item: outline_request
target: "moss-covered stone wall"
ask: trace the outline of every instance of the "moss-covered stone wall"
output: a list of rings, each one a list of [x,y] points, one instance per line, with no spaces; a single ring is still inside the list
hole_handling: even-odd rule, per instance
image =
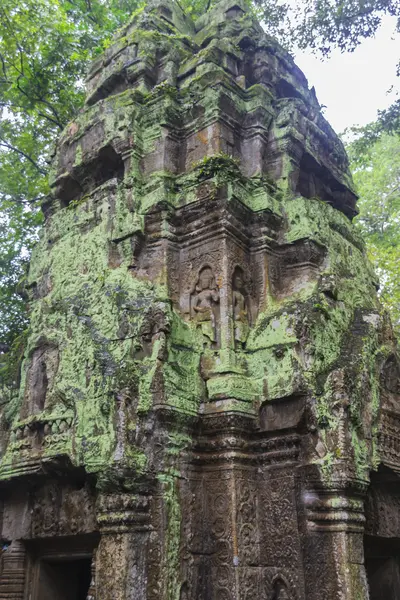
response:
[[[60,137],[53,160],[51,194],[42,207],[47,220],[32,258],[26,286],[30,299],[30,326],[19,391],[6,408],[8,422],[0,468],[1,480],[9,481],[63,464],[92,478],[101,494],[98,527],[113,536],[100,543],[99,554],[106,600],[126,597],[113,592],[111,548],[120,553],[123,536],[136,521],[125,515],[148,509],[153,528],[150,543],[143,532],[138,548],[153,547],[148,576],[142,573],[140,598],[161,598],[211,597],[200,573],[197,596],[184,557],[199,554],[185,545],[202,530],[196,523],[192,470],[201,474],[205,491],[200,512],[206,510],[209,486],[221,487],[218,497],[231,498],[223,513],[229,516],[229,569],[238,567],[246,543],[238,523],[247,500],[240,501],[243,463],[262,471],[264,484],[246,483],[261,502],[269,475],[266,467],[288,460],[283,490],[293,497],[294,473],[308,486],[338,494],[325,510],[347,523],[338,505],[359,514],[361,489],[368,485],[370,471],[388,458],[380,434],[383,388],[395,403],[384,365],[396,370],[395,345],[388,321],[379,308],[376,279],[351,220],[356,213],[356,196],[343,145],[322,115],[315,93],[289,55],[265,33],[243,4],[222,0],[195,23],[174,3],[158,2],[135,15],[88,72],[86,105]],[[284,569],[282,579],[270,572],[266,584],[272,590],[307,587]],[[135,549],[116,579],[125,587]],[[337,580],[349,558],[336,550]],[[225,475],[215,484],[207,479],[217,464]],[[354,591],[360,583],[360,563],[354,562]],[[293,563],[307,561],[308,545]],[[237,595],[245,584],[235,575]],[[214,587],[224,598],[221,580]],[[281,499],[282,510],[293,501]],[[298,528],[307,528],[299,515]],[[263,536],[261,520],[255,528]]]

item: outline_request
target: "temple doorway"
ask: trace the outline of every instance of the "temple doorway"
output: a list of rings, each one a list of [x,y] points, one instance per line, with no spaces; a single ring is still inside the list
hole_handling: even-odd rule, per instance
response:
[[[373,536],[365,536],[365,564],[367,575],[370,594],[370,600],[400,600],[400,540],[396,539],[381,538]]]
[[[82,558],[73,560],[63,560],[49,559],[40,561],[36,596],[37,600],[86,600],[91,580],[91,558]]]
[[[73,536],[53,537],[31,540],[26,543],[28,561],[27,568],[26,588],[29,592],[29,600],[87,600],[88,593],[94,573],[94,558],[100,535],[96,533]]]

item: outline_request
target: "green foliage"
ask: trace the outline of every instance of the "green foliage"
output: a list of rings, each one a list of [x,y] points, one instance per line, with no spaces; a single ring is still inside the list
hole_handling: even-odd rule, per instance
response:
[[[17,292],[17,286],[23,275],[29,256],[30,250],[36,238],[36,229],[41,220],[41,213],[37,210],[25,210],[25,206],[2,197],[1,202],[0,229],[0,242],[1,246],[0,259],[0,316],[0,340],[3,351],[12,344],[15,336],[20,334],[25,328],[27,324],[27,316],[24,301]]]
[[[377,120],[362,127],[356,126],[347,129],[343,135],[354,137],[354,141],[352,144],[352,151],[354,156],[357,154],[361,156],[369,152],[370,148],[379,140],[382,135],[387,134],[400,135],[400,100],[396,100],[388,109],[382,110],[378,110],[378,116]]]
[[[24,271],[41,219],[39,208],[41,202],[48,192],[47,175],[53,144],[65,126],[77,113],[83,105],[85,72],[90,61],[108,47],[115,32],[146,4],[144,0],[14,0],[2,0],[0,7],[0,223],[1,230],[0,247],[0,341],[4,348],[9,347],[27,324],[27,317],[24,303],[17,293],[17,283],[24,275]],[[200,15],[214,2],[206,0],[183,0],[179,3],[186,12]]]
[[[357,219],[357,225],[366,241],[370,256],[376,267],[380,280],[381,287],[380,292],[381,299],[390,312],[396,329],[400,334],[400,291],[399,278],[400,256],[400,136],[385,134],[371,145],[366,147],[361,151],[357,140],[347,146],[355,181],[360,197],[358,205],[360,213]]]
[[[283,44],[287,45],[289,39],[293,45],[303,49],[310,48],[318,51],[327,56],[332,49],[337,47],[344,51],[352,51],[365,39],[373,36],[381,25],[382,19],[385,15],[400,17],[400,2],[395,0],[301,0],[295,3],[291,2],[284,2],[278,3],[273,0],[257,0],[257,4],[263,12],[272,34],[280,37]]]
[[[0,226],[0,342],[4,348],[10,347],[15,337],[19,335],[27,323],[25,304],[17,292],[17,284],[22,277],[41,219],[40,202],[48,192],[47,174],[52,145],[64,127],[82,106],[84,89],[83,83],[88,61],[106,46],[110,37],[140,4],[141,0],[115,0],[105,3],[100,0],[57,1],[53,0],[3,0],[0,7]]]

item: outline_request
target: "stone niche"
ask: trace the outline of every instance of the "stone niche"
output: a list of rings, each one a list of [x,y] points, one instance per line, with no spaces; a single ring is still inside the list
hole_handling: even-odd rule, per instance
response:
[[[282,218],[269,209],[254,211],[230,195],[226,188],[222,187],[214,198],[209,188],[202,192],[202,197],[196,202],[174,210],[155,211],[146,216],[144,224],[145,240],[135,265],[138,273],[155,280],[164,279],[173,306],[183,319],[193,325],[199,334],[204,350],[202,358],[202,374],[206,381],[213,378],[213,385],[208,384],[209,400],[229,398],[230,388],[223,393],[216,380],[224,374],[247,377],[248,371],[245,357],[247,339],[261,312],[277,299],[288,297],[315,283],[324,264],[326,249],[318,243],[308,239],[300,239],[290,244],[279,243],[284,225]],[[225,376],[221,387],[227,386]]]
[[[178,3],[165,0],[151,3],[128,22],[88,71],[86,105],[60,136],[53,159],[50,193],[43,205],[45,224],[31,261],[26,288],[32,318],[17,393],[0,404],[0,600],[361,600],[400,597],[399,475],[400,471],[400,364],[391,327],[377,302],[375,277],[352,223],[357,199],[343,145],[324,118],[315,93],[289,55],[262,28],[243,3],[220,0],[196,20],[183,13]]]
[[[244,205],[232,199],[212,199],[208,197],[196,202],[195,210],[191,204],[177,210],[164,220],[157,212],[145,218],[146,248],[138,262],[138,269],[151,274],[155,279],[165,272],[169,295],[175,309],[182,318],[193,326],[204,349],[203,374],[207,380],[210,376],[238,369],[235,350],[244,351],[250,328],[255,323],[260,309],[267,303],[268,269],[266,260],[267,240],[275,239],[280,221],[269,211],[259,211],[256,215]],[[163,239],[162,231],[168,228],[168,240]]]

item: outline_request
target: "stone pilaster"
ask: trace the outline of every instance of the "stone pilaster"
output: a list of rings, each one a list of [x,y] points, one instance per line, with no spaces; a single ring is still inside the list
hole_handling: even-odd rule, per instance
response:
[[[307,600],[325,600],[330,597],[339,600],[364,600],[369,598],[367,579],[364,564],[364,552],[363,541],[365,520],[364,511],[364,498],[368,483],[360,480],[337,480],[333,479],[328,483],[307,482],[303,495],[306,532],[303,538],[304,568]]]
[[[97,516],[101,537],[96,554],[96,600],[146,600],[146,559],[149,534],[149,497],[121,493],[101,495],[98,501]]]
[[[3,567],[0,580],[0,600],[23,600],[24,596],[25,578],[25,573],[26,551],[22,542],[18,541],[13,541],[11,545],[4,551],[2,559],[3,561]]]

